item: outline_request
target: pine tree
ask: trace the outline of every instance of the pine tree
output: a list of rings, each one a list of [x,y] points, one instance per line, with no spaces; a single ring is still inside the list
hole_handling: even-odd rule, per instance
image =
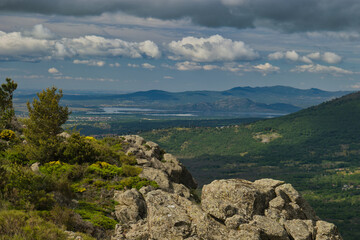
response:
[[[14,122],[16,121],[15,116],[15,112],[13,106],[13,93],[16,89],[17,87],[17,83],[16,83],[12,80],[10,78],[6,78],[6,83],[2,84],[0,88],[0,129],[5,129],[3,128],[12,129],[14,128]]]
[[[48,88],[37,94],[38,99],[34,98],[32,104],[27,101],[27,106],[29,113],[29,119],[25,120],[26,125],[25,134],[26,140],[28,144],[28,157],[32,160],[43,162],[57,160],[58,149],[60,142],[58,134],[62,132],[63,130],[61,126],[67,121],[70,113],[68,107],[60,106],[60,101],[63,95],[61,88],[57,93],[57,88],[54,87]]]

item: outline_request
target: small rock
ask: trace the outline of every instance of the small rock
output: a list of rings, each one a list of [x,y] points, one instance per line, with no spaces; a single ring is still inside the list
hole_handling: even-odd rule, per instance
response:
[[[30,168],[34,173],[39,173],[40,172],[39,169],[40,163],[38,162],[36,162],[34,163],[30,166]]]

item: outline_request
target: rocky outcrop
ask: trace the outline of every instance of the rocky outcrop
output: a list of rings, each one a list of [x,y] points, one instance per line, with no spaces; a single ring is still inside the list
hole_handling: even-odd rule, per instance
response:
[[[196,187],[196,183],[184,166],[172,155],[163,153],[156,143],[146,142],[139,136],[125,136],[124,141],[127,152],[136,156],[138,163],[143,169],[141,176],[155,181],[160,185],[158,189],[147,186],[138,191],[134,189],[115,192],[114,200],[119,203],[116,207],[115,215],[119,222],[112,240],[163,240],[168,239],[177,240],[198,240],[202,239],[215,240],[323,240],[342,240],[335,225],[319,219],[311,207],[291,185],[278,180],[268,179],[262,179],[254,182],[238,179],[216,180],[202,188],[201,203],[195,202],[190,189]]]
[[[143,170],[139,177],[146,178],[157,182],[162,190],[169,192],[173,192],[180,188],[175,186],[177,184],[181,184],[189,188],[196,188],[197,184],[189,172],[175,157],[170,154],[164,153],[157,144],[150,141],[145,141],[142,137],[135,135],[122,136],[123,140],[123,147],[126,154],[135,156],[137,160],[137,163]]]

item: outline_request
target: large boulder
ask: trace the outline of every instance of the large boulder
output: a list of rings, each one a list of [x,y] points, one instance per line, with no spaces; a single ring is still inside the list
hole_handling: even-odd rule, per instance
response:
[[[201,204],[204,211],[222,221],[226,221],[226,219],[234,216],[235,215],[246,221],[250,221],[255,214],[261,214],[264,209],[263,196],[257,188],[249,181],[237,179],[231,179],[227,180],[214,180],[211,184],[203,186]]]
[[[123,224],[134,223],[139,220],[145,218],[147,213],[146,204],[144,199],[142,195],[135,189],[130,189],[132,190],[122,191],[115,191],[114,198],[114,200],[119,204],[115,206],[115,215],[119,222]]]
[[[173,155],[164,153],[155,142],[147,142],[139,136],[131,135],[123,137],[125,151],[137,157],[137,163],[142,169],[140,177],[157,182],[159,189],[149,186],[142,187],[139,191],[134,189],[115,192],[114,198],[118,203],[115,209],[115,215],[118,221],[112,240],[164,240],[168,239],[179,240],[199,240],[203,239],[212,240],[323,240],[342,240],[335,225],[321,220],[316,215],[314,211],[301,195],[293,186],[282,181],[271,179],[262,179],[252,182],[245,180],[238,179],[216,180],[202,188],[201,203],[199,203],[192,193],[191,188],[196,188],[197,184],[186,168]]]

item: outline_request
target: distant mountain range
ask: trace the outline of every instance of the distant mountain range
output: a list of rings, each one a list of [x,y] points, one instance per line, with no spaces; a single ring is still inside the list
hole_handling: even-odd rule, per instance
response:
[[[143,107],[155,109],[172,110],[190,112],[196,112],[208,115],[214,114],[239,115],[236,113],[275,113],[284,114],[294,112],[306,107],[312,106],[344,95],[351,92],[339,91],[331,92],[313,88],[306,90],[283,86],[274,86],[272,87],[238,87],[223,91],[198,91],[170,92],[158,90],[141,91],[132,93],[122,94],[96,94],[67,94],[65,91],[63,99],[65,103],[71,106],[90,105],[94,107],[99,106]],[[33,94],[26,94],[24,95],[15,95],[18,100],[31,99],[36,96]]]

